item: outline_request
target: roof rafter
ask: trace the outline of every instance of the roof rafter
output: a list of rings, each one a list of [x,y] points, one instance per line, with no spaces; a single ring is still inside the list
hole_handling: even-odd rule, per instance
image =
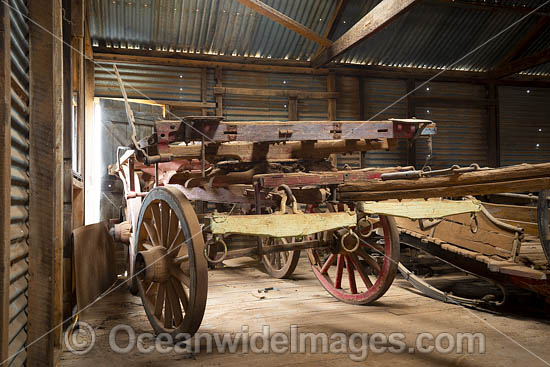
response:
[[[259,0],[237,0],[237,1],[253,10],[291,30],[320,45],[326,47],[332,43],[329,39],[320,35],[309,28],[271,7]]]
[[[383,0],[353,26],[343,35],[330,46],[325,49],[322,53],[312,60],[312,67],[320,67],[328,63],[336,57],[356,45],[361,41],[375,34],[398,17],[413,5],[419,2],[419,0]]]
[[[550,62],[550,49],[546,49],[510,62],[506,64],[502,67],[490,73],[491,78],[496,79],[500,79],[509,75],[518,73],[525,70],[530,69],[539,65],[544,64]]]
[[[538,10],[535,8],[520,6],[515,6],[493,3],[488,3],[474,2],[462,0],[427,0],[425,3],[433,5],[440,5],[450,7],[460,8],[467,9],[476,9],[485,11],[504,12],[510,12],[520,14],[531,14],[537,16],[550,17],[550,13]]]

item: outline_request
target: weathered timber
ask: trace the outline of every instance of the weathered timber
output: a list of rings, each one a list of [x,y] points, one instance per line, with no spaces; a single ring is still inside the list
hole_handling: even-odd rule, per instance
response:
[[[550,177],[550,163],[542,163],[540,164],[523,164],[487,170],[473,171],[455,175],[429,177],[407,180],[408,179],[394,180],[376,180],[365,182],[350,183],[339,188],[342,192],[355,191],[367,192],[376,191],[396,191],[409,189],[414,190],[428,188],[475,184],[490,183],[495,183],[514,180],[520,180],[545,177]]]
[[[314,92],[303,90],[279,89],[265,89],[243,88],[219,87],[214,87],[214,94],[230,94],[235,95],[258,96],[286,97],[290,97],[306,99],[321,99],[338,98],[339,94],[335,92]]]
[[[287,28],[320,45],[325,46],[329,46],[332,42],[328,39],[320,35],[277,10],[269,6],[260,0],[237,0],[242,4],[276,22]]]
[[[196,128],[202,131],[213,142],[230,142],[235,141],[260,142],[293,141],[336,140],[344,138],[351,139],[373,139],[412,138],[416,131],[416,125],[412,123],[386,120],[387,121],[301,121],[297,122],[275,121],[240,121],[222,122],[216,127],[205,126],[201,128],[198,124]],[[193,129],[189,139],[195,140],[196,135]]]
[[[320,54],[317,58],[312,60],[312,66],[317,67],[325,65],[339,55],[356,45],[361,41],[373,35],[385,27],[413,5],[419,0],[383,0],[335,42]]]
[[[546,50],[539,51],[532,54],[510,62],[502,66],[501,68],[494,71],[489,74],[491,78],[495,79],[499,79],[537,66],[543,64],[550,62],[550,49],[544,49]]]
[[[417,198],[450,197],[455,197],[471,195],[480,195],[504,192],[515,192],[538,191],[550,187],[550,177],[538,178],[520,180],[512,180],[500,182],[462,185],[437,187],[432,187],[421,189],[417,189],[382,191],[370,191],[340,192],[340,200],[351,200],[355,201],[362,200],[412,199]]]
[[[36,22],[29,24],[30,42],[32,46],[30,50],[30,133],[29,141],[30,149],[30,166],[29,170],[31,191],[29,207],[29,270],[30,274],[28,294],[28,334],[27,365],[38,366],[53,366],[55,362],[55,350],[60,347],[60,330],[62,295],[62,277],[63,203],[63,130],[62,43],[57,40],[61,38],[61,14],[60,3],[43,0],[29,1],[29,17]]]
[[[473,212],[477,212],[481,211],[481,202],[474,199],[468,200],[444,200],[434,199],[430,200],[418,199],[413,200],[405,200],[401,201],[395,200],[389,200],[377,202],[373,201],[362,201],[357,204],[357,210],[369,214],[375,214],[409,218],[409,219],[438,218],[459,214]]]
[[[381,139],[379,140],[360,140],[348,141],[344,140],[326,141],[320,141],[316,142],[312,141],[302,142],[291,141],[284,144],[252,143],[239,142],[235,143],[207,144],[206,149],[206,159],[210,162],[216,162],[231,159],[236,159],[243,162],[282,161],[292,159],[320,159],[327,158],[330,154],[339,153],[350,153],[359,151],[386,150],[396,149],[398,142],[396,139]],[[169,148],[169,153],[173,154],[175,158],[192,159],[201,157],[201,149],[199,144],[193,145],[171,145]]]

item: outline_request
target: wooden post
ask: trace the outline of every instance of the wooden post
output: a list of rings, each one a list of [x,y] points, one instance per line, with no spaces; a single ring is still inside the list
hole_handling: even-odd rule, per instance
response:
[[[413,97],[412,98],[415,87],[415,79],[408,79],[406,83],[407,83],[407,91],[408,95],[407,100],[407,118],[411,118],[415,117],[416,111],[415,113],[416,108]],[[407,165],[412,166],[416,166],[416,141],[409,141],[407,148]]]
[[[60,2],[46,0],[34,0],[29,3],[29,17],[35,21],[29,24],[30,36],[30,153],[30,185],[31,191],[29,209],[29,270],[30,274],[28,296],[29,308],[28,317],[29,323],[28,336],[27,365],[36,366],[54,366],[55,348],[60,346],[60,340],[55,339],[61,333],[52,331],[61,321],[62,288],[61,277],[62,271],[63,223],[63,136],[63,81],[62,44],[58,39],[62,37]]]
[[[487,122],[488,165],[491,167],[500,167],[500,125],[499,116],[498,93],[497,88],[494,83],[489,83],[487,86],[487,98],[496,102],[493,104],[489,104],[487,108],[488,117]]]
[[[84,80],[84,163],[86,161],[86,157],[89,155],[98,154],[94,150],[92,143],[94,118],[95,75],[94,64],[91,60],[93,56],[89,32],[87,27],[84,28],[84,42],[83,42],[85,57],[83,66]],[[84,201],[85,201],[84,208],[88,207],[90,199],[87,194],[87,187],[89,184],[91,177],[91,172],[87,172],[85,163],[84,164]],[[84,215],[85,225],[87,222],[86,213]]]
[[[216,97],[216,105],[217,103],[216,110],[216,115],[219,116],[223,116],[223,97],[221,94],[217,94]],[[216,67],[216,86],[218,87],[222,87],[222,69],[218,67],[217,69]]]
[[[361,77],[357,77],[358,85],[359,107],[359,118],[361,121],[365,121],[367,117],[366,116],[366,111],[365,100],[366,94],[364,86],[364,79]],[[360,165],[361,169],[366,167],[366,152],[361,152]]]
[[[288,120],[291,121],[297,121],[298,119],[298,106],[297,108],[298,102],[297,97],[289,97],[288,100]]]
[[[328,98],[328,121],[334,121],[337,119],[336,106],[336,98]],[[336,92],[336,74],[333,72],[329,72],[327,79],[327,92]],[[337,167],[338,156],[335,154],[331,154],[330,159],[333,165]]]
[[[201,100],[204,104],[205,103],[207,102],[207,70],[206,68],[202,68],[201,75]],[[206,116],[207,115],[207,111],[206,107],[201,109],[202,116]]]
[[[0,2],[0,145],[3,149],[0,149],[0,200],[2,204],[0,208],[0,318],[0,361],[4,361],[9,357],[8,353],[9,335],[9,304],[10,248],[10,209],[11,203],[10,198],[11,176],[11,136],[10,131],[11,127],[10,110],[10,21],[7,4]]]

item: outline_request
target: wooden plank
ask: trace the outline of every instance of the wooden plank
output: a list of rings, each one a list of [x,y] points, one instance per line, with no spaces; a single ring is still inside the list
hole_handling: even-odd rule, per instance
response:
[[[61,321],[62,272],[63,218],[60,214],[63,210],[63,129],[62,44],[49,34],[61,39],[61,14],[60,3],[43,0],[29,1],[29,17],[37,23],[29,23],[31,48],[30,53],[31,66],[30,71],[30,110],[30,179],[31,191],[29,209],[29,268],[30,274],[28,294],[29,309],[28,350],[28,365],[46,365],[53,366],[55,362],[55,348],[59,346],[61,340],[56,340],[58,333],[50,331]]]
[[[321,99],[338,98],[339,94],[335,92],[314,92],[302,90],[296,90],[284,89],[280,90],[276,89],[264,89],[242,88],[214,87],[214,94],[230,94],[235,95],[258,96],[287,97],[292,97],[306,99]]]
[[[216,95],[216,116],[223,116],[223,99],[222,95]],[[222,69],[219,67],[217,67],[215,77],[216,75],[216,86],[218,87],[222,87]]]
[[[357,210],[361,211],[368,214],[381,214],[398,217],[403,217],[411,219],[421,219],[426,218],[431,219],[440,218],[463,213],[478,212],[481,210],[481,203],[475,199],[471,200],[445,200],[433,199],[431,200],[418,199],[414,200],[405,200],[401,201],[387,200],[378,202],[372,201],[364,201],[357,203]]]
[[[202,68],[201,73],[201,101],[202,103],[206,103],[207,97],[207,72],[206,68]],[[204,106],[201,110],[202,115],[205,116],[207,115],[207,111],[205,107]],[[216,106],[214,103],[212,108],[216,108]]]
[[[363,139],[381,139],[404,138],[412,138],[416,129],[415,125],[386,120],[386,121],[294,121],[283,122],[269,121],[221,122],[215,130],[206,134],[214,142],[248,141],[254,142],[333,140],[339,140],[343,137],[356,140]]]
[[[513,205],[486,203],[484,201],[483,206],[495,217],[501,219],[514,220],[526,222],[531,222],[536,223],[537,219],[537,207]]]
[[[418,223],[409,219],[405,218],[396,217],[396,222],[399,228],[403,228],[421,234],[426,237],[429,241],[434,238],[482,254],[490,256],[497,255],[507,257],[511,256],[511,251],[513,247],[513,243],[514,237],[480,229],[475,234],[471,232],[469,225],[460,224],[446,219],[434,227],[423,231],[419,229]]]
[[[291,121],[298,121],[298,102],[296,97],[289,97],[288,100],[288,120]]]
[[[104,48],[94,47],[94,61],[106,63],[122,63],[201,68],[220,68],[231,70],[268,72],[313,75],[328,75],[329,71],[333,70],[339,75],[359,76],[375,78],[400,79],[405,80],[412,78],[424,80],[438,75],[438,81],[461,82],[467,82],[481,84],[485,84],[490,81],[489,74],[485,72],[477,72],[453,70],[449,70],[439,76],[440,71],[420,68],[383,66],[379,65],[354,67],[335,65],[329,68],[311,68],[309,62],[299,62],[287,60],[266,59],[250,57],[217,56],[167,52],[161,51],[153,51]],[[548,87],[550,83],[550,78],[541,76],[517,75],[512,78],[506,78],[495,81],[495,84],[534,87]]]
[[[481,195],[505,192],[519,192],[538,191],[550,187],[550,178],[533,178],[535,179],[515,180],[502,182],[460,185],[444,187],[437,187],[418,189],[366,192],[354,191],[356,192],[341,192],[340,195],[341,200],[375,200],[398,199],[430,198],[437,197],[457,197],[471,195]]]
[[[383,0],[343,35],[316,58],[312,60],[312,66],[317,68],[328,63],[336,57],[356,45],[363,40],[373,35],[382,29],[410,8],[410,7],[418,2],[417,0]]]
[[[263,15],[289,29],[316,43],[325,47],[331,45],[332,42],[328,39],[320,35],[291,18],[271,7],[259,0],[237,0],[242,4]]]
[[[10,60],[10,25],[9,10],[6,3],[0,3],[0,10],[0,123],[0,162],[0,200],[2,204],[0,208],[0,323],[0,361],[4,361],[8,358],[9,332],[9,302],[10,270],[10,212],[11,200],[10,196],[11,178],[11,144],[10,91],[11,87]]]
[[[331,97],[328,101],[328,119],[329,121],[333,121],[337,120],[337,110],[336,99]],[[327,92],[330,93],[337,93],[336,90],[336,75],[334,72],[330,72],[327,78]]]
[[[525,70],[550,62],[550,49],[544,49],[546,50],[539,51],[532,54],[510,62],[505,64],[502,68],[496,70],[490,73],[491,78],[496,79],[500,79],[507,76],[518,73]]]
[[[550,176],[550,163],[532,164],[527,164],[523,164],[487,170],[481,170],[454,175],[430,177],[415,179],[385,180],[375,180],[367,182],[355,183],[351,183],[341,187],[341,191],[387,191],[407,189],[417,189],[435,187],[441,187],[472,184],[489,183],[495,183],[501,181],[546,177]]]

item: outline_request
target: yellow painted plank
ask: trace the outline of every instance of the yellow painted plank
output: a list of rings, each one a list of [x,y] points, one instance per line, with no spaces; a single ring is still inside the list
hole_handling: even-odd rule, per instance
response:
[[[481,209],[481,202],[475,199],[471,199],[459,201],[434,199],[434,200],[414,199],[416,200],[405,200],[399,201],[395,200],[379,201],[365,201],[359,202],[357,206],[358,210],[368,214],[382,214],[392,216],[414,219],[421,219],[425,218],[429,219],[436,218],[440,218],[452,215],[473,212],[479,212]]]

